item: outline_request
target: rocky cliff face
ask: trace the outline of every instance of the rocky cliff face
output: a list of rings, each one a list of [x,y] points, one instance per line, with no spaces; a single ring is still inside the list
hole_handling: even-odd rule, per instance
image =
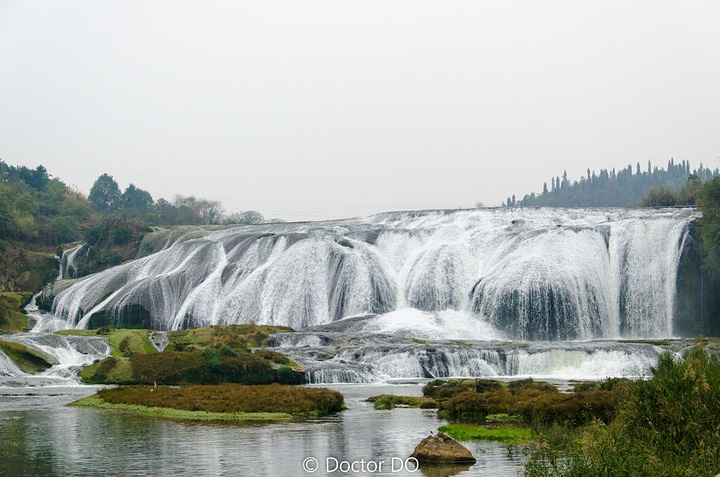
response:
[[[135,259],[138,254],[139,248],[146,233],[151,231],[150,227],[138,222],[118,217],[108,217],[99,225],[88,231],[86,235],[87,240],[74,255],[73,263],[64,267],[63,274],[64,278],[77,278],[111,268],[129,260]]]
[[[57,267],[57,261],[53,255],[24,250],[13,245],[6,245],[0,252],[0,292],[21,292],[25,291],[36,292],[55,277]]]

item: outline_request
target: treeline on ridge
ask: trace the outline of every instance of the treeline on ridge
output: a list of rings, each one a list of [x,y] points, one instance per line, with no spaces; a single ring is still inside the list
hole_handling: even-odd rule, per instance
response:
[[[73,242],[85,238],[85,232],[99,225],[105,217],[116,216],[150,225],[256,224],[266,222],[265,218],[257,211],[227,213],[219,202],[190,196],[177,195],[171,202],[162,198],[154,200],[150,193],[130,183],[123,192],[113,177],[107,174],[99,176],[87,197],[77,189],[68,186],[58,178],[50,175],[45,167],[41,165],[34,169],[23,166],[11,166],[0,159],[0,241],[12,241],[35,247],[52,246]]]
[[[565,170],[562,176],[552,177],[549,187],[545,181],[542,193],[529,193],[518,201],[514,195],[506,200],[504,205],[509,207],[522,206],[573,207],[614,207],[641,206],[646,196],[655,190],[656,198],[669,197],[668,193],[676,194],[685,186],[690,177],[694,177],[702,184],[720,175],[718,168],[712,170],[702,165],[693,170],[687,160],[676,164],[673,158],[669,160],[666,169],[655,167],[648,161],[647,170],[642,171],[639,161],[636,165],[635,174],[631,165],[618,171],[601,169],[599,174],[587,169],[587,176],[571,183]],[[644,204],[646,205],[694,205],[693,196],[669,199],[669,203]]]

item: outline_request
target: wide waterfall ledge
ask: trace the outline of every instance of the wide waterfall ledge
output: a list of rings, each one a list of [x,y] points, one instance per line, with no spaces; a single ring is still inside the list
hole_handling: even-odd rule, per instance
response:
[[[59,281],[44,294],[53,307],[46,322],[56,327],[96,328],[105,325],[163,330],[245,323],[284,325],[300,330],[359,316],[377,316],[364,332],[415,334],[418,339],[469,337],[473,339],[575,340],[672,337],[678,264],[688,236],[688,225],[700,215],[695,209],[500,209],[384,213],[365,218],[321,222],[218,227],[184,227],[156,230],[145,237],[138,259],[91,276]],[[82,260],[81,251],[75,247],[62,259],[65,264]]]

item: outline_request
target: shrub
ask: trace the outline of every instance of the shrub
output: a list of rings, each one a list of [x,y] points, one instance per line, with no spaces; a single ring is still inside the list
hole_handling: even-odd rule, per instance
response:
[[[284,384],[294,384],[296,380],[294,372],[290,366],[284,365],[277,368],[277,379],[279,383]]]
[[[131,240],[133,236],[133,231],[129,228],[124,227],[113,230],[113,240],[116,244],[121,245],[127,244]]]

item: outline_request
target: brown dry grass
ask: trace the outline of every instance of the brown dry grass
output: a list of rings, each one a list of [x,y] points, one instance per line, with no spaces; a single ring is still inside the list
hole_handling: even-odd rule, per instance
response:
[[[98,391],[98,396],[106,403],[136,405],[151,407],[162,407],[185,410],[228,413],[239,412],[283,412],[295,415],[312,414],[326,414],[342,410],[344,406],[342,394],[328,389],[287,386],[277,384],[248,386],[235,384],[222,384],[220,385],[189,385],[175,388],[166,386],[158,386],[154,389],[148,386],[129,386]]]

